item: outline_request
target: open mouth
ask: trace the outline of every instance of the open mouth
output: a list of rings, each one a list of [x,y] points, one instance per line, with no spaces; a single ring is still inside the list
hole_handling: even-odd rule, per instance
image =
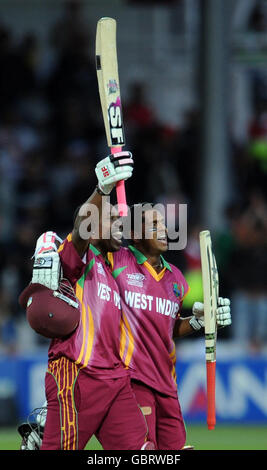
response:
[[[117,242],[122,243],[122,231],[119,230],[119,231],[112,232],[112,238]]]
[[[167,244],[167,239],[166,235],[162,235],[162,236],[157,237],[157,239],[160,243],[165,244]]]

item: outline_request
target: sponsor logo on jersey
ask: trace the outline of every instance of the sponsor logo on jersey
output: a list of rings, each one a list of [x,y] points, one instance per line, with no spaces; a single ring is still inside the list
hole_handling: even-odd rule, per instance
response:
[[[106,276],[106,274],[104,270],[103,266],[101,262],[97,262],[96,265],[97,263],[97,272],[102,275]]]
[[[139,273],[134,273],[130,274],[127,274],[127,282],[130,286],[131,285],[139,287],[143,287],[143,283],[145,279],[145,277],[143,274]]]

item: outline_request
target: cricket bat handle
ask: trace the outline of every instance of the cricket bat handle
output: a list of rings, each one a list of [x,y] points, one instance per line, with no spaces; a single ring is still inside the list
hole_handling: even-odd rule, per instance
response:
[[[215,428],[216,420],[216,410],[215,389],[216,365],[216,361],[207,361],[206,363],[207,379],[207,425],[209,430],[213,430]]]
[[[125,188],[124,180],[122,180],[117,182],[116,187],[117,198],[119,215],[122,216],[127,216],[128,210],[127,211],[127,206]],[[122,151],[122,147],[112,147],[111,149],[111,153],[114,154]]]

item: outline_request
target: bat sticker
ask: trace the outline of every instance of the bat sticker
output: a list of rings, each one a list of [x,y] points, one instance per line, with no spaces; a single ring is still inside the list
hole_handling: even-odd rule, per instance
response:
[[[101,70],[101,60],[100,55],[96,55],[96,70]]]
[[[107,83],[107,87],[109,94],[110,94],[118,92],[119,88],[119,86],[116,80],[114,79],[110,79],[108,85]]]
[[[125,144],[124,143],[124,134],[122,124],[122,115],[120,98],[118,97],[115,103],[111,103],[108,110],[108,117],[110,125],[110,132],[111,136],[112,146],[121,145]]]

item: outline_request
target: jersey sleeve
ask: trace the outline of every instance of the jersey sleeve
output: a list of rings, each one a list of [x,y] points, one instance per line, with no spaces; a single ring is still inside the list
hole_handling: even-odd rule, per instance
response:
[[[63,276],[67,278],[71,283],[73,287],[82,275],[85,268],[86,264],[81,258],[75,248],[72,241],[72,234],[69,234],[63,242],[58,249],[58,252],[60,256],[63,273]]]

